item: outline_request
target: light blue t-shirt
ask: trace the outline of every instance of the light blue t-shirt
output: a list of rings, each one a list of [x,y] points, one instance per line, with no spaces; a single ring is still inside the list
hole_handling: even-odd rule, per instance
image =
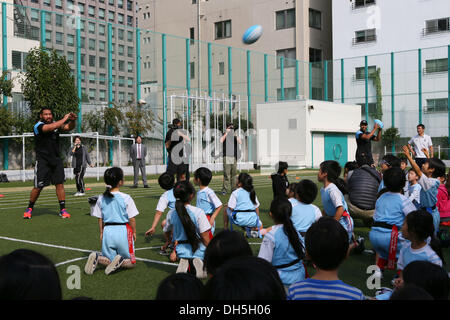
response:
[[[331,183],[325,188],[321,188],[321,197],[324,211],[327,216],[334,217],[336,212],[337,208],[341,206],[343,207],[345,211],[348,211],[348,207],[343,194],[342,193],[335,184]]]
[[[297,201],[298,203],[294,208],[293,206],[292,212],[291,219],[293,223],[296,230],[301,233],[306,232],[309,228],[321,215],[320,209],[316,206],[311,204],[305,204],[301,202]]]
[[[299,257],[290,243],[288,238],[284,231],[283,225],[275,225],[263,238],[258,256],[272,263],[273,266],[279,266],[291,263],[300,258]],[[301,260],[290,266],[282,268],[276,268],[284,285],[288,286],[295,282],[303,280],[305,277],[305,270]],[[303,248],[304,246],[304,241],[302,236],[298,232],[298,237]]]
[[[419,249],[413,249],[411,246],[411,242],[407,241],[406,240],[400,252],[397,264],[397,269],[402,270],[410,263],[414,261],[427,261],[442,267],[442,261],[435,251],[431,248],[429,244],[428,244],[423,247]]]
[[[196,197],[196,207],[201,208],[207,215],[211,215],[218,207],[222,206],[222,203],[213,190],[208,187],[198,191]]]
[[[400,229],[402,226],[405,218],[407,214],[411,212],[416,210],[416,208],[412,202],[406,197],[399,193],[387,192],[380,196],[375,205],[375,210],[373,218],[375,222],[384,222],[391,225],[396,225]]]
[[[364,300],[365,298],[361,290],[358,289],[347,284],[340,280],[319,280],[309,278],[296,283],[290,286],[287,298],[289,300]]]
[[[203,210],[190,205],[185,206],[190,218],[194,224],[196,229],[197,235],[200,239],[200,234],[207,231],[211,229],[209,222]],[[177,212],[175,208],[168,213],[167,218],[166,224],[170,225],[173,231],[173,235],[172,237],[173,241],[183,242],[187,240],[187,236],[185,230]],[[204,252],[206,248],[200,240],[198,249],[194,252],[191,245],[187,243],[178,243],[176,248],[177,254],[180,258],[188,259],[197,257],[203,260]]]
[[[259,222],[258,216],[255,210],[260,206],[259,202],[257,197],[255,197],[255,204],[251,201],[249,192],[242,188],[238,188],[231,193],[228,203],[228,209],[231,210],[232,209],[235,214],[233,214],[234,223],[241,226],[257,226]],[[247,212],[238,212],[241,210],[251,210]]]

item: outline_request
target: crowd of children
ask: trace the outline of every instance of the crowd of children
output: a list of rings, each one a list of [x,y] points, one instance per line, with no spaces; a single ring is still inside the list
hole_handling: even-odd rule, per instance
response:
[[[163,173],[157,181],[165,191],[159,199],[152,225],[145,235],[153,235],[165,210],[170,209],[161,224],[166,240],[159,253],[169,255],[172,262],[178,261],[177,273],[162,281],[158,289],[157,299],[177,298],[185,290],[205,299],[204,292],[208,292],[208,297],[234,298],[240,294],[237,288],[230,288],[230,284],[242,277],[246,270],[237,260],[250,259],[248,263],[258,265],[263,269],[270,265],[283,292],[275,296],[291,300],[342,299],[359,300],[368,299],[361,290],[343,282],[338,277],[339,267],[351,251],[360,245],[354,234],[354,221],[349,211],[344,195],[348,193],[345,180],[340,178],[342,169],[338,162],[329,160],[320,164],[317,180],[322,186],[320,190],[322,212],[314,203],[319,193],[316,182],[306,179],[290,184],[287,178],[288,166],[284,161],[279,163],[277,173],[272,175],[273,198],[268,215],[274,223],[263,229],[259,201],[249,173],[239,174],[235,188],[225,206],[209,186],[213,173],[203,166],[194,172],[194,185],[184,179],[175,183],[173,176]],[[407,148],[403,148],[404,160],[391,155],[380,160],[382,178],[378,192],[369,238],[375,255],[376,277],[383,278],[385,269],[397,269],[396,277],[392,280],[393,288],[385,290],[371,299],[398,299],[403,296],[433,294],[422,287],[405,281],[404,272],[410,264],[416,261],[425,261],[443,268],[445,263],[437,236],[441,220],[439,208],[446,208],[448,199],[444,164],[441,160],[430,158],[419,168],[411,157]],[[92,253],[86,263],[85,272],[92,275],[98,263],[106,266],[105,273],[109,274],[120,267],[133,268],[135,261],[133,253],[135,230],[134,218],[138,212],[131,197],[118,191],[123,182],[123,174],[118,167],[105,171],[106,192],[98,200],[92,215],[98,218],[102,240],[102,254]],[[246,238],[258,237],[263,238],[256,258],[242,233],[232,229],[245,231]],[[224,230],[215,235],[215,223],[222,211]],[[249,289],[242,298],[251,298],[253,291]],[[205,287],[195,279],[208,279]],[[308,276],[308,265],[314,269],[312,276]],[[348,165],[345,173],[356,168]],[[245,277],[250,279],[257,271]],[[409,161],[411,169],[405,169]],[[231,271],[242,274],[231,275]],[[185,286],[192,286],[191,292]],[[195,207],[191,202],[196,198]]]
[[[203,166],[194,172],[194,185],[182,177],[175,183],[174,177],[164,172],[157,181],[164,191],[158,202],[152,223],[145,236],[155,235],[160,219],[166,242],[160,249],[160,254],[169,255],[172,262],[178,262],[176,273],[163,280],[159,285],[156,299],[263,299],[314,300],[412,299],[419,297],[423,299],[448,299],[449,282],[438,234],[441,222],[450,216],[449,182],[445,173],[445,165],[440,159],[429,158],[420,169],[410,155],[408,148],[404,147],[405,161],[393,156],[385,156],[380,162],[382,176],[369,235],[377,269],[374,277],[383,278],[386,269],[397,270],[392,289],[386,289],[372,298],[366,297],[361,290],[341,281],[338,276],[339,267],[352,251],[360,245],[354,234],[354,222],[344,196],[347,192],[345,180],[340,178],[342,169],[337,161],[325,161],[320,164],[317,179],[322,186],[319,191],[316,182],[306,179],[291,184],[287,179],[288,164],[280,161],[277,173],[271,176],[274,195],[268,213],[273,222],[263,229],[259,202],[251,175],[242,172],[237,178],[236,187],[225,206],[209,186],[213,173]],[[131,196],[119,191],[124,182],[123,171],[115,166],[104,172],[105,192],[99,196],[91,214],[97,218],[102,246],[101,253],[91,252],[85,266],[85,274],[92,275],[99,265],[105,266],[105,273],[109,274],[120,268],[131,268],[135,267],[134,244],[136,237],[136,217],[139,213]],[[258,254],[254,257],[246,237],[262,238]],[[216,234],[215,224],[222,211],[224,229]],[[422,274],[434,268],[440,268],[437,276]],[[320,191],[322,212],[314,203]],[[430,278],[425,284],[418,279],[419,269],[421,277]],[[344,172],[355,169],[349,164]],[[411,169],[405,169],[409,161]],[[162,219],[167,208],[167,215]]]

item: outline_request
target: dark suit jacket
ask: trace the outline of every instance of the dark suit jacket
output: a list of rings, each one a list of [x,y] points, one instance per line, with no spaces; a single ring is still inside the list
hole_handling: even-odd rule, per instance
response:
[[[136,161],[137,157],[137,143],[134,143],[130,149],[130,156],[133,162]],[[141,159],[145,159],[147,153],[147,149],[146,145],[142,144],[141,145]]]

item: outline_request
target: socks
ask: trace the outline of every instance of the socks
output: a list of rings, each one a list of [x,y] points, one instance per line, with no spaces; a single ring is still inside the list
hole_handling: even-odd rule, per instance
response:
[[[61,200],[60,202],[59,200],[60,210],[60,211],[64,209],[65,209],[65,200]]]
[[[31,202],[31,200],[28,205],[28,209],[29,208],[33,209],[35,202]]]

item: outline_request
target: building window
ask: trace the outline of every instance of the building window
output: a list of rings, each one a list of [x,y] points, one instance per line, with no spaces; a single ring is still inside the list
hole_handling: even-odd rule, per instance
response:
[[[355,0],[353,4],[353,8],[356,9],[364,7],[371,5],[373,5],[377,2],[374,0]]]
[[[195,77],[195,62],[190,62],[190,79],[194,79]]]
[[[284,68],[295,67],[296,63],[296,48],[288,48],[290,49],[277,50],[276,53],[277,57],[285,57],[284,58],[284,63],[283,61]],[[281,65],[281,59],[277,58],[277,69],[280,69]]]
[[[80,54],[80,62],[81,66],[84,66],[85,64],[85,56],[87,55],[83,54]]]
[[[55,7],[59,9],[62,9],[62,0],[55,0]]]
[[[85,5],[81,3],[78,3],[79,11],[80,14],[84,14],[85,9]]]
[[[104,90],[99,90],[99,100],[102,101],[106,101],[106,91]]]
[[[321,21],[322,23],[322,18],[321,11],[320,11],[313,9],[309,9],[309,27],[317,29],[321,29],[322,28]]]
[[[99,78],[99,83],[101,84],[105,84],[106,82],[106,74],[104,73],[100,73]]]
[[[448,58],[441,58],[443,59],[438,59],[426,60],[426,68],[425,66],[424,74],[436,73],[447,72],[448,70]]]
[[[374,102],[372,103],[368,103],[368,109],[369,117],[373,117],[376,116],[377,113],[376,108],[377,104]],[[365,103],[359,103],[359,104],[361,107],[361,116],[362,118],[366,118],[365,105]]]
[[[63,25],[63,16],[59,14],[55,14],[55,25],[59,27],[62,27]]]
[[[365,67],[358,67],[356,68],[355,69],[355,80],[365,80]],[[376,66],[368,66],[368,78],[372,76],[372,75],[376,73]]]
[[[323,88],[317,87],[313,87],[311,88],[312,94],[311,99],[316,100],[322,100],[323,98]]]
[[[56,32],[55,35],[55,40],[56,44],[63,44],[63,33],[59,32]]]
[[[297,130],[297,119],[288,119],[288,129],[291,130]]]
[[[130,88],[134,87],[133,86],[134,79],[129,77],[128,76],[127,82],[127,86]]]
[[[128,70],[127,68],[128,72],[133,72],[133,68],[134,64],[133,62],[128,62]]]
[[[276,30],[284,29],[289,28],[294,28],[295,26],[295,9],[288,9],[286,10],[277,11],[276,14]]]
[[[193,27],[192,26],[189,30],[190,38],[191,41],[190,42],[191,45],[195,43],[194,42],[193,40],[195,39],[195,28]]]
[[[99,68],[105,69],[106,67],[106,58],[104,57],[99,57]]]
[[[95,83],[96,81],[96,73],[92,72],[90,72],[89,75],[89,83]]]
[[[124,4],[123,0],[118,0],[117,4],[118,8],[123,9],[123,4]]]
[[[227,21],[223,21],[217,22],[215,24],[215,37],[216,41],[218,39],[230,38],[232,33],[231,26],[231,20],[225,20]]]
[[[28,53],[27,52],[13,51],[12,52],[12,63],[13,69],[18,70],[24,70],[25,62],[26,57]]]
[[[105,19],[105,9],[99,8],[98,9],[98,17],[103,20]]]
[[[88,13],[90,17],[95,17],[95,8],[94,6],[90,6],[89,4],[88,9]]]
[[[94,101],[95,101],[96,97],[96,90],[91,88],[90,90],[89,88],[89,100]]]
[[[128,11],[132,11],[133,9],[133,1],[127,0],[127,9]]]
[[[35,22],[39,21],[39,11],[34,9],[31,9],[31,21],[35,21]]]
[[[91,67],[95,67],[96,65],[96,56],[94,55],[89,55],[89,66]]]
[[[105,35],[106,31],[106,29],[105,25],[101,24],[99,24],[98,29],[99,34],[101,35]]]
[[[96,40],[94,39],[89,39],[89,50],[96,50]]]
[[[66,55],[68,63],[73,64],[75,61],[75,56],[74,52],[67,52],[67,57]]]
[[[129,26],[133,26],[133,17],[131,16],[127,16],[127,25]]]
[[[219,68],[218,71],[219,75],[224,75],[225,73],[225,63],[223,62],[219,62],[219,66],[218,64]]]
[[[110,22],[115,22],[115,15],[114,11],[109,11],[108,14],[108,18]]]
[[[67,45],[70,46],[74,46],[74,35],[68,34],[67,37]]]
[[[372,42],[376,41],[376,29],[369,29],[365,30],[355,31],[355,37],[353,40],[353,44],[358,44]]]
[[[447,18],[443,18],[431,20],[426,21],[426,27],[423,32],[424,35],[442,32],[446,32],[450,30],[450,17],[445,17]]]
[[[118,70],[124,72],[125,70],[125,61],[121,60],[119,60],[118,65]]]
[[[309,48],[309,62],[314,63],[320,62],[323,60],[322,57],[322,50],[320,49],[313,48]]]
[[[91,22],[90,23],[89,21],[88,26],[89,33],[94,34],[95,34],[95,25],[96,27],[95,23]]]
[[[134,55],[134,48],[129,46],[127,48],[127,56],[132,58]]]
[[[106,48],[106,42],[101,40],[99,40],[99,50],[100,52],[104,52]]]
[[[425,112],[447,112],[448,110],[448,98],[440,98],[436,99],[427,99],[427,104],[425,110]]]
[[[290,87],[288,88],[284,88],[284,100],[295,100],[296,98],[296,88],[294,87]],[[281,94],[281,90],[279,87],[277,90],[277,100],[282,100]]]

